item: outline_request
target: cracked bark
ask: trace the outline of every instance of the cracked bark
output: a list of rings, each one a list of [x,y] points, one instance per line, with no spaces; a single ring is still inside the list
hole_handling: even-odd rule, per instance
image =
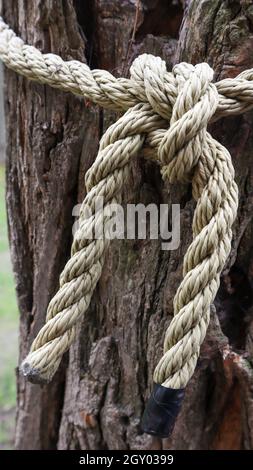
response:
[[[234,228],[233,248],[216,301],[217,316],[212,310],[212,319],[195,374],[188,386],[183,408],[171,438],[162,442],[153,440],[140,432],[139,422],[152,382],[152,372],[162,350],[163,334],[172,316],[172,299],[181,279],[182,259],[191,238],[190,228],[194,207],[189,187],[178,185],[170,188],[163,185],[158,168],[140,158],[132,164],[132,180],[124,190],[124,202],[181,203],[181,244],[178,250],[170,252],[161,251],[160,241],[113,241],[107,255],[104,270],[87,314],[79,326],[76,342],[66,356],[52,384],[42,387],[29,384],[17,373],[18,397],[16,447],[20,449],[118,449],[163,448],[184,449],[253,449],[252,351],[252,279],[253,273],[252,240],[253,229],[252,220],[253,188],[252,159],[253,141],[252,126],[253,116],[252,111],[242,116],[225,119],[213,125],[210,131],[231,151],[240,191],[240,204],[238,218]],[[84,174],[95,158],[100,136],[116,117],[115,113],[101,110],[83,100],[25,80],[6,70],[6,109],[8,135],[7,196],[10,240],[20,312],[20,358],[24,357],[34,337],[43,323],[48,301],[57,289],[59,274],[70,252],[73,206],[84,197]],[[127,72],[130,63],[137,54],[147,52],[162,56],[170,69],[179,59],[194,63],[206,60],[215,69],[216,79],[235,75],[242,70],[253,66],[251,54],[253,39],[253,8],[251,2],[210,0],[173,2],[161,0],[142,0],[134,42],[128,50],[135,18],[135,2],[131,0],[92,1],[66,0],[24,1],[2,0],[2,15],[22,38],[45,52],[54,52],[66,59],[86,60],[93,67],[105,68],[117,75]]]

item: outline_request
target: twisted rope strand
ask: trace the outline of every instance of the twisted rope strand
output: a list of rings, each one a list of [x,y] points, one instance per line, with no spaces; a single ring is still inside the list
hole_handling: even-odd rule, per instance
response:
[[[229,152],[206,131],[208,123],[224,116],[237,114],[253,108],[253,69],[243,72],[234,79],[225,79],[213,85],[213,70],[206,64],[191,65],[184,63],[176,65],[171,72],[167,72],[165,63],[160,58],[145,54],[137,58],[131,66],[129,79],[113,77],[110,73],[102,70],[90,70],[87,65],[76,61],[65,62],[55,54],[43,54],[34,47],[25,45],[0,17],[0,57],[7,66],[28,78],[87,98],[104,107],[127,112],[108,129],[101,140],[97,158],[86,174],[87,193],[81,208],[79,228],[75,234],[70,258],[61,274],[59,290],[49,304],[45,324],[33,342],[30,352],[21,367],[30,380],[36,382],[49,382],[57,369],[62,356],[74,340],[76,324],[88,308],[93,292],[101,274],[105,251],[109,243],[105,232],[111,228],[110,204],[120,201],[123,184],[129,176],[131,161],[144,145],[144,154],[159,163],[163,177],[172,183],[176,181],[192,181],[193,196],[197,202],[193,220],[193,240],[184,257],[183,278],[174,299],[174,317],[165,335],[164,353],[155,370],[154,381],[170,388],[184,388],[193,373],[210,319],[210,306],[218,290],[220,274],[230,253],[232,234],[232,226],[236,216],[238,201],[238,192],[234,177],[234,171]],[[97,206],[100,197],[104,198],[105,208],[97,211]],[[94,238],[97,228],[102,233],[102,237]]]

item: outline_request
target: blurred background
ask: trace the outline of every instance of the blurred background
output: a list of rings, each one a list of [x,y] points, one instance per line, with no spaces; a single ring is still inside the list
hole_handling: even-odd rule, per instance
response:
[[[16,298],[15,294],[14,279],[12,271],[8,241],[7,224],[7,219],[5,203],[5,126],[3,97],[4,99],[3,71],[2,64],[0,64],[0,163],[0,449],[12,449],[14,436],[15,414],[16,395],[15,368],[17,364],[18,346],[18,312]]]

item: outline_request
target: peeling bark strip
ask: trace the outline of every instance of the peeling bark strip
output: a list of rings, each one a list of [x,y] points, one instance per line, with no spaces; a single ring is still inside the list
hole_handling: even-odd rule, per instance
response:
[[[212,132],[232,152],[240,191],[239,217],[234,232],[233,250],[216,303],[222,331],[214,311],[208,335],[203,346],[198,368],[188,388],[183,409],[171,439],[162,443],[154,442],[140,431],[139,422],[152,380],[152,371],[162,351],[163,333],[172,316],[172,298],[181,279],[181,260],[190,241],[190,223],[193,207],[188,188],[172,187],[169,192],[163,186],[157,168],[141,159],[133,164],[133,178],[123,195],[125,202],[181,203],[182,242],[179,250],[167,253],[161,250],[159,241],[114,241],[108,254],[103,274],[88,312],[79,328],[77,339],[60,371],[51,385],[42,388],[26,383],[18,376],[18,405],[16,443],[18,448],[41,449],[51,448],[68,449],[136,449],[169,446],[175,449],[248,449],[253,448],[252,369],[250,358],[252,354],[252,211],[253,198],[252,157],[252,112],[212,126]],[[22,359],[43,322],[48,301],[57,289],[58,276],[69,254],[72,222],[71,208],[84,197],[84,174],[95,157],[99,137],[114,118],[113,113],[101,111],[76,98],[26,81],[7,71],[6,81],[8,88],[6,103],[8,122],[7,198],[11,246],[21,317],[20,327],[21,337],[20,352]],[[252,67],[253,17],[252,8],[246,0],[229,2],[205,0],[181,2],[157,0],[141,2],[141,9],[137,23],[135,3],[130,0],[99,1],[89,2],[55,0],[53,9],[51,1],[17,2],[4,0],[2,13],[11,26],[25,40],[46,52],[54,52],[66,59],[77,58],[119,74],[129,66],[130,59],[143,51],[162,56],[170,67],[174,61],[183,60],[193,63],[207,61],[215,70],[218,78],[237,75],[241,70]],[[185,9],[178,43],[176,38],[182,14],[182,3]],[[135,39],[128,49],[136,24]],[[154,20],[146,21],[150,14]]]

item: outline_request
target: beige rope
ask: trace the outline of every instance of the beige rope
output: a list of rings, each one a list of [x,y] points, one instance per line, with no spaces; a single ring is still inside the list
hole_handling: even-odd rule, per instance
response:
[[[231,159],[228,151],[207,132],[208,123],[223,116],[241,113],[253,107],[253,70],[245,71],[234,79],[226,79],[212,85],[213,70],[205,63],[194,66],[184,63],[176,65],[171,73],[167,72],[165,63],[160,58],[145,54],[137,58],[132,65],[130,79],[116,78],[104,70],[90,70],[87,65],[76,61],[65,62],[55,54],[43,54],[35,48],[28,46],[0,19],[0,57],[7,66],[30,79],[86,97],[104,107],[127,112],[108,129],[101,140],[97,159],[86,174],[87,195],[81,209],[79,228],[74,237],[71,256],[60,277],[60,288],[48,306],[46,322],[33,342],[30,353],[20,367],[32,382],[49,382],[58,368],[62,356],[72,343],[75,335],[75,325],[88,308],[91,297],[102,270],[104,255],[108,242],[104,228],[110,229],[110,203],[119,201],[122,187],[129,174],[130,163],[144,145],[146,154],[160,163],[163,177],[171,182],[192,180],[193,195],[197,202],[193,222],[193,240],[185,256],[183,278],[174,299],[174,317],[165,335],[164,354],[156,368],[154,378],[156,382],[172,388],[183,388],[193,374],[201,345],[209,322],[210,308],[219,286],[219,277],[230,251],[232,234],[231,228],[237,213],[238,196]],[[95,213],[96,204],[100,196],[104,197],[105,209]],[[104,236],[99,239],[90,237],[99,226]],[[90,210],[87,216],[87,206]]]

